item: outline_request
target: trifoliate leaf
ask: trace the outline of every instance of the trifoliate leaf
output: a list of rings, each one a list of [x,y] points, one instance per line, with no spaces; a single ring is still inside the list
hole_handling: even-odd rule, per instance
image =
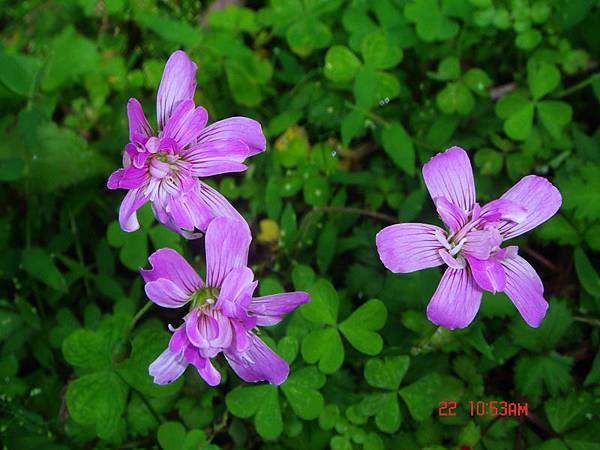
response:
[[[379,353],[383,346],[383,341],[380,335],[376,331],[381,329],[385,324],[387,317],[387,309],[381,300],[373,299],[362,305],[352,313],[352,315],[342,322],[339,326],[340,330],[352,345],[352,346],[363,353],[370,355],[375,355]]]

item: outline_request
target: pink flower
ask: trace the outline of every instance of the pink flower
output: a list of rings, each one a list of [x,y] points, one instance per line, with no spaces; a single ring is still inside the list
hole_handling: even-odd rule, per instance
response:
[[[434,323],[451,329],[467,327],[479,310],[483,290],[506,293],[527,323],[533,327],[538,327],[545,316],[548,305],[543,296],[544,289],[541,280],[531,265],[517,254],[518,246],[500,247],[502,242],[525,233],[551,218],[560,208],[562,201],[559,191],[545,178],[532,175],[524,177],[500,198],[481,207],[476,201],[472,168],[466,152],[457,146],[433,157],[423,168],[424,181],[441,218],[447,227],[447,231],[433,225],[414,223],[397,224],[385,228],[377,234],[376,241],[380,258],[386,267],[394,273],[407,273],[444,264],[448,266],[427,308],[428,318]]]
[[[180,377],[188,365],[192,364],[211,387],[220,383],[220,373],[212,366],[211,359],[222,352],[234,371],[247,382],[267,381],[279,385],[286,380],[289,370],[287,363],[270,349],[252,330],[257,326],[268,326],[276,324],[282,320],[283,316],[309,300],[308,293],[294,292],[258,297],[252,297],[258,282],[253,280],[253,273],[246,265],[251,238],[247,224],[228,218],[220,217],[213,220],[207,228],[205,240],[206,266],[206,282],[199,276],[183,257],[173,250],[166,248],[158,250],[150,256],[151,270],[140,270],[145,282],[145,293],[155,304],[168,308],[179,308],[189,304],[189,311],[178,328],[169,327],[173,333],[167,349],[150,365],[149,372],[156,384],[167,384]]]
[[[224,173],[245,171],[247,167],[243,163],[246,158],[264,151],[266,143],[260,124],[252,119],[241,117],[234,117],[216,122],[205,128],[208,117],[205,108],[195,106],[193,99],[196,86],[196,66],[183,51],[176,51],[168,58],[157,95],[158,136],[155,135],[145,116],[140,103],[135,99],[130,99],[127,106],[130,142],[126,145],[123,158],[123,168],[116,171],[110,176],[107,185],[109,189],[123,188],[128,190],[119,210],[119,220],[122,230],[135,232],[139,227],[136,212],[144,203],[151,201],[156,218],[165,225],[188,238],[200,237],[192,233],[195,229],[204,231],[214,217],[225,216],[242,220],[240,215],[222,195],[199,179]]]

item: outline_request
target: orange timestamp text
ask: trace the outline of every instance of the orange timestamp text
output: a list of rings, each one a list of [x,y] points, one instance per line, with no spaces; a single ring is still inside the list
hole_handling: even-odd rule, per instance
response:
[[[466,402],[466,412],[471,416],[528,416],[528,403],[511,402],[491,400],[489,401],[471,401]],[[438,416],[456,416],[456,410],[458,406],[458,402],[454,401],[438,401]]]

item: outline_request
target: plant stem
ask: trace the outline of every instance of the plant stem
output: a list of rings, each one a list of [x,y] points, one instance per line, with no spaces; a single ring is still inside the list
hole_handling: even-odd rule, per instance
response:
[[[138,311],[132,319],[127,329],[125,334],[125,338],[128,336],[135,326],[137,322],[148,310],[153,304],[153,302],[149,301],[142,307]]]
[[[592,318],[588,318],[580,316],[573,316],[573,320],[579,322],[590,324],[590,325],[600,327],[600,319]]]
[[[338,213],[355,214],[367,216],[372,217],[385,222],[394,223],[398,223],[398,219],[392,216],[358,208],[346,207],[321,207],[316,209],[321,212]]]
[[[558,98],[562,98],[580,90],[586,87],[591,84],[595,81],[600,79],[600,72],[596,72],[584,80],[564,90],[555,97]]]
[[[347,101],[346,100],[345,105],[349,108],[359,112],[373,120],[375,122],[384,127],[388,125],[388,122],[382,117],[376,114],[369,110],[363,108],[351,102]]]

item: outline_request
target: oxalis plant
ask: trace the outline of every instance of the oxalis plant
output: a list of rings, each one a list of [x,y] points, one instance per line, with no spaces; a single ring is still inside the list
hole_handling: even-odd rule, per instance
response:
[[[0,169],[2,209],[0,216],[0,440],[6,449],[136,448],[179,449],[485,449],[583,450],[598,448],[600,281],[597,270],[600,247],[600,135],[598,131],[600,9],[595,2],[458,0],[275,0],[263,2],[37,1],[4,6],[0,75],[1,118]]]

